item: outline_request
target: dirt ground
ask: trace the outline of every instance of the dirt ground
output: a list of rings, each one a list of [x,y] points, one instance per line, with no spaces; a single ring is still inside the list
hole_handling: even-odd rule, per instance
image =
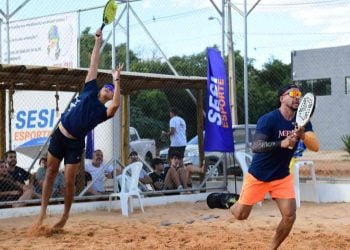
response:
[[[53,231],[48,227],[58,221],[58,216],[49,217],[45,222],[46,226],[37,236],[28,233],[29,229],[36,217],[31,217],[4,219],[0,220],[0,249],[106,249],[223,249],[267,249],[272,238],[276,227],[280,219],[279,213],[273,201],[265,201],[261,207],[255,206],[248,220],[244,221],[236,221],[228,210],[209,209],[205,202],[189,203],[175,203],[168,205],[153,207],[146,207],[144,213],[137,209],[129,217],[125,217],[117,210],[111,212],[101,211],[78,214],[72,214],[63,231]],[[350,249],[350,204],[343,203],[333,204],[302,203],[301,208],[297,212],[297,220],[289,236],[279,249]]]
[[[205,202],[189,203],[175,203],[168,205],[145,208],[145,213],[141,213],[138,209],[128,218],[121,216],[121,211],[113,211],[109,213],[105,211],[99,211],[72,215],[64,229],[60,231],[52,231],[51,226],[58,220],[58,216],[50,216],[46,219],[44,228],[34,234],[30,229],[36,217],[25,217],[0,220],[0,250],[5,249],[94,249],[219,249],[268,249],[276,227],[280,219],[279,212],[273,201],[265,201],[261,207],[255,206],[248,220],[244,221],[236,221],[228,210],[209,209]],[[303,203],[297,211],[297,219],[289,236],[279,249],[350,249],[350,203],[317,204],[313,203]],[[302,159],[314,161],[317,177],[350,177],[350,159],[345,152],[330,152],[325,151],[317,153],[305,153]],[[301,176],[309,176],[308,168],[301,168]]]
[[[310,151],[306,151],[301,159],[302,160],[313,160],[315,165],[315,171],[317,177],[327,177],[346,178],[350,178],[350,156],[347,152],[343,151],[321,151],[316,153]],[[302,167],[300,170],[300,176],[310,176],[309,169],[308,167]]]

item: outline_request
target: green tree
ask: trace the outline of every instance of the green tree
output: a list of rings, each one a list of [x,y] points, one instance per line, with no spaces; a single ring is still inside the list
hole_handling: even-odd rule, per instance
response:
[[[159,135],[159,131],[168,129],[169,116],[168,111],[170,106],[174,106],[180,109],[182,112],[181,116],[185,119],[188,125],[188,136],[189,138],[197,134],[197,116],[193,113],[196,109],[196,105],[185,89],[167,89],[160,90],[151,90],[134,92],[131,96],[131,116],[130,120],[131,124],[137,128],[140,134],[144,137],[157,138]],[[291,65],[285,64],[279,60],[271,58],[264,64],[262,69],[259,70],[254,67],[254,59],[248,58],[248,70],[249,122],[256,123],[258,118],[263,114],[279,106],[277,94],[277,89],[281,86],[290,82]],[[196,54],[170,57],[169,60],[180,76],[201,76],[205,77],[207,73],[207,66],[206,49],[201,52]],[[135,72],[152,73],[172,75],[174,74],[166,62],[159,60],[142,60],[131,50],[129,51],[130,65],[130,71]],[[235,69],[237,89],[238,119],[239,123],[244,123],[244,88],[243,77],[244,61],[240,51],[235,50]],[[81,37],[80,54],[80,63],[81,67],[88,67],[91,53],[94,43],[94,36],[90,33],[90,28],[86,28],[82,33]],[[100,64],[100,68],[111,69],[111,44],[107,43],[101,56]],[[126,54],[126,43],[116,46],[116,62],[125,62]],[[206,100],[203,101],[204,109]],[[227,56],[225,59],[227,63]]]
[[[90,59],[92,50],[94,45],[95,39],[93,34],[89,34],[91,28],[87,27],[82,33],[80,39],[80,67],[87,68],[89,67]],[[111,69],[112,61],[112,45],[109,43],[107,43],[104,48],[102,53],[100,57],[100,62],[99,69]],[[126,54],[126,44],[124,43],[119,45],[115,47],[116,55],[116,61],[117,63],[121,62],[125,62]],[[129,51],[130,64],[136,63],[140,60],[133,51]]]

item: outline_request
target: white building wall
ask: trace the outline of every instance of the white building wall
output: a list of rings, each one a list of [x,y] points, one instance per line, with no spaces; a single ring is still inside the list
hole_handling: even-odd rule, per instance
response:
[[[350,46],[343,46],[339,47],[305,50],[292,52],[293,81],[313,79],[331,78],[331,96],[317,96],[317,105],[312,121],[315,130],[320,140],[322,150],[341,150],[344,146],[341,137],[346,134],[350,134],[350,95],[345,95],[345,77],[350,75]]]

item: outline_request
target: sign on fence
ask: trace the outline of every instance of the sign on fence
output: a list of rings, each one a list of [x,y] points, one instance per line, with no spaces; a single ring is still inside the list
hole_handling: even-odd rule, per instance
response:
[[[77,40],[78,34],[77,13],[68,13],[64,14],[11,22],[10,23],[10,60],[8,63],[7,36],[6,25],[2,24],[1,36],[2,38],[2,63],[49,66],[73,68],[77,67]]]

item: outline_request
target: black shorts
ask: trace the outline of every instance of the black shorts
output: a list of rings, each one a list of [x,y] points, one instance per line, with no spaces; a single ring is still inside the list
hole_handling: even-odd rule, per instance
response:
[[[64,157],[64,164],[75,164],[80,162],[85,146],[85,142],[84,138],[82,139],[72,139],[68,138],[62,134],[62,132],[57,128],[52,135],[50,139],[50,142],[48,150],[53,156],[57,158],[61,161]]]
[[[186,146],[182,146],[178,147],[170,146],[169,149],[168,153],[168,157],[170,157],[172,154],[172,152],[177,152],[181,155],[180,156],[182,160],[184,158],[184,154]]]

